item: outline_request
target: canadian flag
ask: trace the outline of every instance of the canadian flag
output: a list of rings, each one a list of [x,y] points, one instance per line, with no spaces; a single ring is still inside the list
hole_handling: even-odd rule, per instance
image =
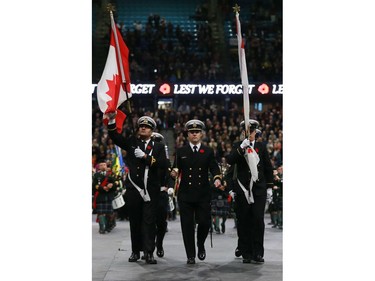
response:
[[[126,114],[117,109],[121,104],[132,96],[130,89],[130,79],[128,59],[129,51],[121,35],[121,34],[114,21],[112,13],[111,14],[111,32],[110,45],[106,63],[102,76],[97,86],[97,97],[99,108],[104,114],[117,111],[116,122],[117,131],[121,133],[123,123],[126,118]],[[104,119],[104,123],[108,123],[108,119]]]

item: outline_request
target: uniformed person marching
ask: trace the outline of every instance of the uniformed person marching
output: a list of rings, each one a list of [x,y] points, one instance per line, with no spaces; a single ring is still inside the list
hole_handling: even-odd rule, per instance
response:
[[[127,188],[124,198],[128,209],[131,235],[132,253],[129,258],[129,262],[136,262],[140,257],[140,251],[144,251],[145,255],[145,259],[148,264],[156,264],[157,262],[154,258],[153,253],[155,249],[156,213],[160,191],[159,168],[165,169],[167,163],[165,153],[164,146],[151,140],[151,135],[156,126],[156,122],[151,117],[145,116],[140,117],[137,122],[138,131],[137,129],[138,136],[132,136],[125,138],[116,131],[115,114],[107,114],[110,120],[108,124],[108,129],[109,135],[116,145],[124,149],[127,153],[124,160],[128,167],[129,171],[125,184]]]
[[[260,124],[256,120],[250,119],[250,136],[242,141],[234,143],[231,151],[227,158],[227,162],[233,166],[233,191],[235,192],[236,208],[236,214],[238,221],[237,229],[238,231],[238,249],[243,258],[243,263],[264,263],[264,232],[265,228],[264,221],[264,216],[267,193],[267,186],[273,186],[273,168],[266,148],[263,143],[255,141],[256,130]],[[245,149],[250,153],[253,153],[254,159],[258,159],[258,163],[253,168],[254,173],[258,173],[257,180],[253,183],[251,170],[246,159]],[[245,124],[243,120],[240,125],[242,133],[245,133]],[[238,251],[236,251],[236,256],[239,256]]]
[[[168,166],[164,169],[160,169],[160,186],[159,203],[157,208],[156,227],[156,253],[158,257],[163,257],[164,255],[163,240],[166,233],[168,224],[167,219],[169,208],[169,199],[168,190],[169,182],[172,180],[172,185],[174,181],[170,178],[170,173],[171,169],[169,160],[167,160]],[[156,142],[163,144],[165,148],[168,148],[164,142],[164,136],[158,133],[153,132],[151,138]],[[169,159],[169,157],[166,149],[166,158]]]
[[[221,173],[217,162],[216,162],[213,149],[200,143],[203,135],[202,131],[205,127],[202,121],[193,119],[189,121],[184,125],[187,130],[189,144],[177,149],[171,177],[177,177],[176,168],[181,178],[177,195],[179,207],[182,233],[187,259],[187,264],[195,264],[196,249],[195,246],[195,225],[197,222],[197,236],[198,258],[203,261],[206,256],[204,244],[208,234],[211,222],[210,210],[211,188],[209,182],[209,171],[212,175],[214,183],[216,188],[223,188],[221,185]]]

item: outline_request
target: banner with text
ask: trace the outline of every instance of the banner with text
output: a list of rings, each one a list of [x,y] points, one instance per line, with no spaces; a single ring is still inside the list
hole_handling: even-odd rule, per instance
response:
[[[163,84],[131,84],[131,93],[134,95],[142,94],[140,95],[148,95],[155,94],[161,97],[171,97],[175,95],[242,95],[242,84],[177,84],[165,83]],[[261,83],[256,83],[254,84],[249,84],[249,94],[262,95],[283,95],[283,84]],[[93,85],[95,89],[96,85]]]

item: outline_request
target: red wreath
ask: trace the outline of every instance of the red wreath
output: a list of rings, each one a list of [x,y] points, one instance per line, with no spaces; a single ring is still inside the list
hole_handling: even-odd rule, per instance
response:
[[[201,149],[198,151],[203,154],[205,152],[203,151],[205,150]]]
[[[148,145],[147,148],[147,150],[150,150],[151,148],[152,147]]]

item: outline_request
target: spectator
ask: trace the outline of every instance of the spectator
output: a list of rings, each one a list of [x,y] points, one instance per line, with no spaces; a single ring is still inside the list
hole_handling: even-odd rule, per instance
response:
[[[112,202],[114,195],[115,189],[113,187],[115,180],[112,176],[108,171],[106,162],[102,159],[98,161],[99,163],[99,171],[94,174],[93,179],[93,189],[94,199],[93,206],[96,211],[99,224],[99,233],[104,235],[106,231],[109,232],[111,231],[111,227],[109,224],[110,218],[113,213]]]
[[[270,205],[271,210],[270,211],[271,215],[271,219],[273,223],[273,228],[277,228],[282,229],[282,221],[283,199],[283,170],[282,166],[279,166],[274,172],[274,185],[272,189],[272,201]]]

